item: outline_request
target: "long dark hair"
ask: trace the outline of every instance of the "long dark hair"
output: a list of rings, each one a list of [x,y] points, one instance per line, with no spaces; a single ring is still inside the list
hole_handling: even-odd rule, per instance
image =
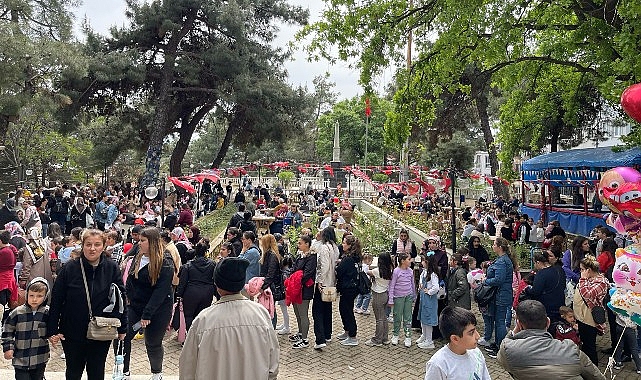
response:
[[[347,251],[343,253],[346,255],[352,256],[354,260],[360,262],[362,259],[362,249],[360,241],[353,235],[345,235],[343,241],[349,245]]]
[[[427,267],[425,268],[427,272],[427,276],[431,278],[431,274],[435,273],[438,277],[439,274],[438,263],[435,259],[436,254],[432,254],[428,256],[422,255],[422,261],[426,261],[427,263]]]
[[[389,253],[385,252],[378,256],[378,265],[380,277],[387,280],[391,280],[392,276],[393,266],[391,257]]]
[[[514,272],[518,270],[518,263],[516,263],[512,255],[510,248],[509,242],[505,238],[501,237],[497,237],[495,241],[495,243],[507,256],[510,260],[512,264]]]
[[[332,242],[335,246],[337,243],[336,234],[334,228],[331,226],[327,227],[321,231],[321,240],[325,243]]]
[[[586,240],[589,240],[583,236],[577,236],[572,240],[571,259],[571,266],[573,271],[579,268],[581,260],[585,257],[586,253],[583,252],[581,247]]]

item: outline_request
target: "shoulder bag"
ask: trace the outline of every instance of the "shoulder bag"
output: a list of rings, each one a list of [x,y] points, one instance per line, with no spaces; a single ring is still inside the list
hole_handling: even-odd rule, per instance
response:
[[[86,278],[86,276],[82,259],[79,262],[80,265],[86,294],[89,313],[89,320],[86,338],[88,339],[100,341],[109,341],[114,340],[118,337],[118,333],[117,329],[122,325],[118,318],[106,317],[94,317],[92,311],[92,306]]]
[[[337,292],[336,287],[332,286],[326,286],[322,288],[321,294],[321,298],[323,302],[332,302],[336,301],[337,297]]]
[[[477,303],[479,307],[485,307],[494,301],[498,287],[487,285],[482,283],[474,289],[474,299]]]
[[[606,313],[605,308],[601,305],[598,304],[591,308],[590,309],[587,302],[578,289],[576,291],[578,292],[582,299],[585,304],[590,310],[592,317],[595,323],[600,325],[605,323],[606,321]]]

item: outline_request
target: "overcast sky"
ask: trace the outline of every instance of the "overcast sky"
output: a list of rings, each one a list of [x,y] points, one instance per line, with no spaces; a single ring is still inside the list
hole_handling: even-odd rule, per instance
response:
[[[358,70],[350,69],[346,63],[340,63],[333,66],[326,62],[308,62],[305,55],[302,51],[297,51],[294,56],[295,60],[286,64],[286,68],[289,74],[289,82],[295,85],[307,85],[308,89],[312,90],[312,81],[315,76],[321,75],[325,72],[330,72],[332,82],[336,83],[335,92],[339,93],[341,98],[350,98],[363,93],[363,89],[358,84]],[[104,34],[108,34],[108,28],[113,25],[123,25],[127,21],[125,15],[125,0],[83,0],[83,3],[76,12],[78,26],[86,16],[94,30]],[[289,0],[290,4],[303,6],[310,10],[310,21],[314,21],[320,18],[320,14],[324,3],[319,0]],[[292,39],[298,28],[283,25],[276,45],[284,46]],[[383,84],[391,78],[382,78]],[[377,92],[382,93],[382,84]]]

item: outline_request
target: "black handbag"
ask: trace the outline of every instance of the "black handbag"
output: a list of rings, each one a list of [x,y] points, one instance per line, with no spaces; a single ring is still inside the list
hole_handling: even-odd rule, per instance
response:
[[[603,324],[607,321],[605,308],[601,305],[595,305],[594,307],[590,309],[593,319],[596,324]],[[587,307],[588,305],[584,297],[581,294],[581,297],[586,305]]]
[[[494,301],[498,287],[491,286],[483,284],[480,284],[474,291],[474,299],[477,303],[479,307],[485,307]]]
[[[182,302],[182,298],[177,298],[177,299],[174,305],[174,310],[171,322],[171,328],[176,331],[178,331],[180,327],[180,303]]]
[[[282,281],[279,281],[279,282],[271,284],[270,289],[271,289],[274,301],[280,301],[285,299],[285,290],[284,285]]]

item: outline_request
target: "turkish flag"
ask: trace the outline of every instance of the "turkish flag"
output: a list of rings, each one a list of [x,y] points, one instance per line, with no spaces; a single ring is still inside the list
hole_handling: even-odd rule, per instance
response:
[[[371,114],[370,99],[368,98],[367,97],[365,102],[366,104],[365,113],[368,118],[372,115]]]

